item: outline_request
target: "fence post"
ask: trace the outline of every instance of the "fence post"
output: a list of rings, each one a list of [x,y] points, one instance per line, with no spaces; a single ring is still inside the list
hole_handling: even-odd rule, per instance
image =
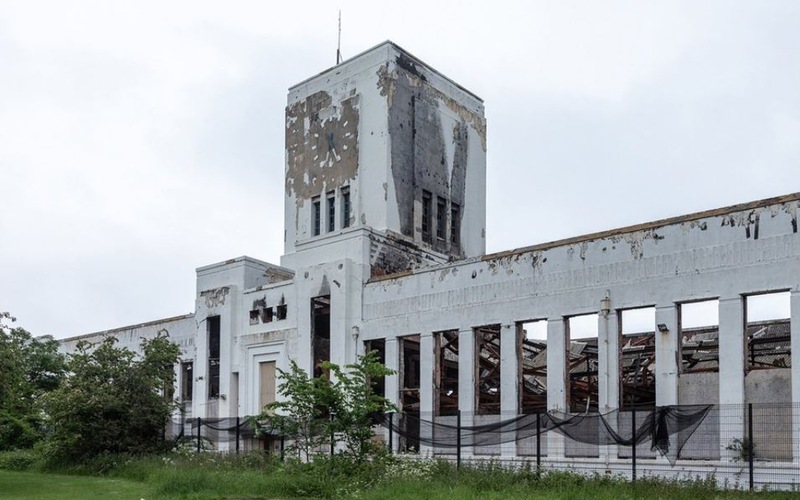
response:
[[[460,469],[461,463],[461,410],[457,410],[457,419],[456,444],[457,464],[457,468]]]
[[[389,420],[389,454],[393,454],[393,417],[394,413],[392,412],[388,414]]]
[[[335,445],[334,443],[335,437],[333,429],[333,426],[331,426],[330,441],[330,455],[332,456],[334,455],[334,451]],[[333,422],[334,418],[333,414],[331,413],[330,417],[330,421]]]
[[[637,456],[636,443],[637,439],[636,432],[636,410],[634,405],[631,413],[632,431],[632,438],[631,436],[632,444],[632,482],[636,481],[637,470],[636,468]]]
[[[540,421],[541,413],[537,411],[536,424],[536,455],[537,473],[541,467],[541,425]]]
[[[239,440],[240,442],[240,418],[238,415],[236,418],[236,442],[235,449],[237,454],[239,453],[240,445]]]
[[[201,417],[197,417],[197,441],[196,445],[197,449],[197,453],[200,453],[201,449],[201,428],[202,424]]]
[[[747,445],[749,473],[749,488],[752,492],[754,484],[754,453],[753,430],[753,403],[748,403],[748,441]]]
[[[280,443],[280,457],[282,463],[284,461],[285,453],[285,438],[282,434],[281,436]]]

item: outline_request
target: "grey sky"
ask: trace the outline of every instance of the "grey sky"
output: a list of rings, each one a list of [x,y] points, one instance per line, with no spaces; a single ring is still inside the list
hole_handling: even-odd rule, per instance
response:
[[[334,64],[337,10],[343,13],[342,51],[347,58],[389,38],[485,99],[489,129],[487,238],[490,252],[798,191],[800,149],[800,1],[588,2],[404,2],[400,8],[373,2],[112,2],[9,1],[0,5],[0,310],[10,310],[32,333],[66,337],[193,311],[194,268],[244,254],[277,263],[282,252],[283,118],[287,87]]]

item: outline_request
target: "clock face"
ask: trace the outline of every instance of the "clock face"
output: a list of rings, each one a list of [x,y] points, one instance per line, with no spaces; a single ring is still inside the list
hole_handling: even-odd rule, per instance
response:
[[[324,191],[334,190],[346,186],[355,178],[358,168],[358,131],[359,117],[358,94],[339,101],[326,92],[320,91],[288,107],[287,112],[286,146],[287,156],[287,195],[294,195],[298,203],[319,195]]]

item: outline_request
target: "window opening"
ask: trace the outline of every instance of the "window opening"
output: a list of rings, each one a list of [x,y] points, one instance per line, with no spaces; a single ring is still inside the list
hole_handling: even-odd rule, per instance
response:
[[[334,192],[329,192],[327,195],[327,206],[328,210],[327,225],[327,232],[333,232],[335,229],[335,197]]]
[[[450,238],[451,244],[458,246],[460,243],[460,206],[455,203],[451,203],[451,231]]]
[[[378,354],[378,362],[385,365],[386,363],[385,343],[385,339],[372,339],[364,342],[365,350],[366,354],[375,350]],[[376,378],[370,378],[370,384],[374,394],[385,398],[385,377],[381,376]]]
[[[569,348],[567,352],[568,382],[568,405],[571,412],[581,413],[589,411],[598,411],[599,405],[598,371],[599,366],[598,353],[598,314],[591,314],[569,317],[565,323],[566,337]]]
[[[436,416],[450,416],[457,415],[459,404],[458,388],[459,376],[459,361],[458,330],[451,330],[434,333],[436,367],[434,380],[436,401]]]
[[[547,320],[535,320],[537,321],[521,322],[517,323],[517,353],[520,389],[519,393],[520,401],[520,406],[522,413],[532,413],[547,410]]]
[[[437,197],[436,227],[436,231],[437,239],[444,241],[446,236],[446,223],[447,219],[446,202],[445,198],[441,197]]]
[[[220,393],[220,318],[219,316],[207,317],[208,353],[208,399],[218,398]]]
[[[313,236],[319,236],[321,233],[321,201],[319,197],[315,197],[312,201],[312,222]]]
[[[746,318],[747,370],[791,368],[790,292],[779,292],[745,296]]]
[[[323,375],[328,376],[328,371],[323,368],[322,364],[330,359],[330,296],[319,296],[311,299],[312,348],[313,354],[313,376],[318,377]]]
[[[350,192],[349,188],[343,188],[342,191],[342,228],[346,228],[350,226],[351,212],[351,201]]]
[[[422,195],[422,239],[426,242],[431,242],[432,211],[432,194],[428,191],[423,190]]]
[[[253,310],[251,310],[249,314],[249,324],[252,325],[256,325],[259,323],[260,311],[257,309]]]
[[[194,380],[193,375],[193,362],[190,361],[181,363],[181,401],[192,401],[193,391],[193,384]]]
[[[500,369],[500,339],[501,325],[492,325],[475,328],[476,350],[475,348],[477,376],[477,414],[500,414],[500,392],[501,386]]]
[[[622,310],[618,312],[619,338],[620,388],[620,399],[619,404],[621,409],[637,409],[654,407],[656,402],[655,351],[655,307]]]
[[[717,299],[679,304],[681,352],[681,369],[683,373],[714,372],[719,372],[719,303]]]
[[[420,414],[420,335],[413,335],[400,338],[400,367],[402,371],[401,376],[400,400],[402,412],[409,415],[413,418],[404,419],[403,424],[407,437],[401,441],[401,450],[407,452],[419,452]]]
[[[281,305],[276,306],[275,311],[276,311],[275,315],[277,320],[285,320],[287,316],[287,305],[283,304]]]

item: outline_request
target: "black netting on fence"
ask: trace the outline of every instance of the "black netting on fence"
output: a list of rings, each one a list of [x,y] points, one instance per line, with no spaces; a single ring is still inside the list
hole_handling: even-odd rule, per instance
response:
[[[648,411],[614,411],[606,413],[589,413],[577,415],[555,412],[520,415],[490,423],[474,425],[464,424],[460,418],[454,423],[452,419],[442,422],[421,418],[413,414],[376,415],[375,420],[414,447],[421,445],[437,448],[454,448],[468,446],[484,447],[536,437],[548,432],[556,432],[577,442],[592,445],[615,445],[629,447],[649,443],[652,451],[656,451],[665,456],[674,464],[680,451],[711,409],[712,405],[692,405],[688,406],[667,406]]]

